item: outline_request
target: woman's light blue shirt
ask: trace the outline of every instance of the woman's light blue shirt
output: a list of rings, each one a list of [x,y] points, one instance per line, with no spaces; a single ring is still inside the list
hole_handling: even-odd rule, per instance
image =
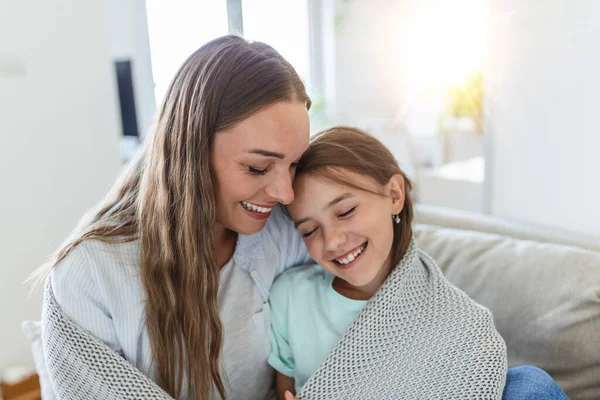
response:
[[[145,308],[145,293],[141,284],[139,266],[140,253],[138,241],[120,244],[109,244],[94,240],[88,240],[77,246],[51,273],[52,286],[55,297],[65,313],[81,326],[103,341],[153,380],[158,380],[156,367],[152,362],[151,349],[146,325]],[[250,298],[240,298],[239,302],[251,303],[253,315],[248,318],[255,336],[246,340],[249,346],[255,345],[267,349],[262,361],[265,365],[269,347],[269,310],[267,302],[270,288],[275,278],[287,267],[309,262],[310,258],[300,236],[295,230],[292,223],[283,213],[281,207],[275,207],[263,230],[251,236],[239,235],[233,258],[234,266],[250,277],[254,284]],[[228,349],[224,347],[223,352],[227,353]],[[243,359],[244,354],[238,356]]]

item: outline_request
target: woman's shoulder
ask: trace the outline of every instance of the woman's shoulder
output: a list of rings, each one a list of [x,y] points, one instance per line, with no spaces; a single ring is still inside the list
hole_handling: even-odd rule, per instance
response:
[[[311,261],[310,257],[301,236],[296,230],[292,221],[286,214],[282,205],[278,205],[274,207],[265,227],[261,233],[264,245],[272,249],[279,255],[277,265],[278,275],[290,266],[306,264]]]
[[[107,344],[116,351],[122,351],[115,328],[115,324],[122,324],[126,319],[135,325],[142,316],[144,294],[139,277],[139,245],[137,241],[122,243],[107,243],[96,240],[86,240],[73,248],[53,269],[49,275],[53,294],[62,311],[79,325]]]
[[[139,303],[139,297],[143,295],[139,270],[139,241],[120,243],[108,243],[97,240],[85,240],[76,246],[52,269],[50,276],[53,292],[57,301],[66,312],[79,310],[86,301],[91,302],[108,314],[115,308],[120,308],[123,299],[130,299]]]
[[[109,243],[98,240],[88,239],[78,244],[54,267],[51,274],[54,286],[60,281],[75,283],[92,279],[100,284],[106,280],[121,279],[133,275],[139,276],[139,261],[140,257],[139,244],[138,240],[120,243]]]
[[[292,220],[287,216],[282,204],[278,204],[272,208],[271,213],[264,228],[267,233],[276,237],[279,236],[286,236],[290,233],[295,231]]]

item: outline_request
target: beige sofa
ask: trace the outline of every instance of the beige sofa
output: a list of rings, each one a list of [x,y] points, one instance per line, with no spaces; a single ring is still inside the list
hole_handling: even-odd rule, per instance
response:
[[[550,373],[571,399],[600,400],[600,238],[547,229],[485,216],[419,204],[416,208],[415,236],[419,246],[436,260],[450,281],[493,312],[496,326],[507,343],[509,367],[527,364],[538,366]]]

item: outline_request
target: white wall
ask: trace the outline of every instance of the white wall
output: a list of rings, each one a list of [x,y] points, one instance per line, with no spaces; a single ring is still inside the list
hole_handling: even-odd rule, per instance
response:
[[[28,287],[22,282],[64,239],[85,211],[95,204],[112,184],[120,168],[119,153],[120,122],[112,56],[126,51],[110,40],[117,18],[107,21],[111,5],[104,0],[22,0],[18,1],[0,0],[0,222],[0,369],[19,363],[33,365],[29,346],[20,329],[20,322],[25,319],[40,319],[41,294],[27,300]],[[138,29],[133,29],[133,34],[124,29],[117,39],[138,47],[140,40]],[[137,5],[122,6],[139,17],[141,0],[133,0]],[[152,88],[136,87],[136,94],[143,93],[153,102]],[[140,121],[148,120],[149,109],[141,101]],[[133,24],[122,19],[121,24]]]
[[[524,2],[517,0],[490,0],[491,26],[485,90],[487,113],[486,133],[491,135],[488,173],[490,210],[492,214],[552,226],[560,227],[584,233],[600,234],[600,124],[598,109],[600,95],[600,2],[580,0],[541,0]]]

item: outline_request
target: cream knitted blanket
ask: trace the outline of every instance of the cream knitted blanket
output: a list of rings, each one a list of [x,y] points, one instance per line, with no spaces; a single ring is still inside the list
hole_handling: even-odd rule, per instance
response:
[[[501,399],[505,383],[507,368],[506,345],[494,326],[491,312],[473,301],[464,293],[449,283],[433,260],[417,249],[413,241],[406,255],[379,290],[361,312],[319,368],[309,379],[299,394],[301,400],[334,399],[355,400],[384,399],[475,399]]]
[[[49,279],[45,288],[42,318],[42,334],[45,358],[48,374],[57,398],[61,400],[83,400],[129,399],[172,400],[160,387],[104,343],[80,327],[64,313],[54,297]]]

